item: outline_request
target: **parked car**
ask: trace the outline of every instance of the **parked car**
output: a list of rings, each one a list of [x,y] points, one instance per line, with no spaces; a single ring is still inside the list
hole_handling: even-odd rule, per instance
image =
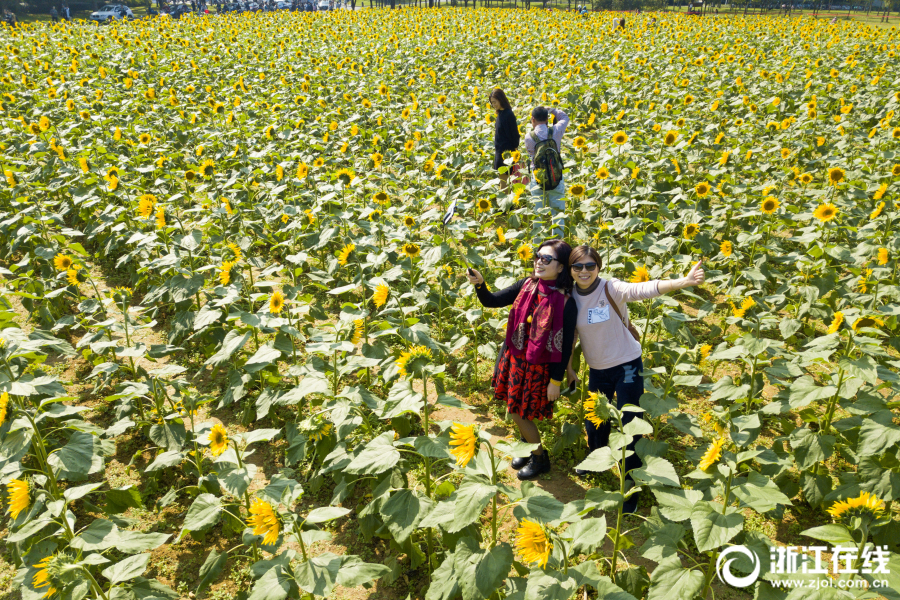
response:
[[[169,12],[169,16],[174,19],[181,19],[184,15],[193,14],[193,9],[188,5],[183,4],[179,4],[170,8]]]
[[[330,4],[328,0],[319,0],[317,7],[318,12],[319,11],[328,11],[330,8]]]
[[[90,14],[89,20],[100,23],[103,23],[116,20],[129,19],[133,19],[134,15],[129,7],[122,5],[114,5],[112,4],[104,6],[100,9]]]
[[[290,10],[291,6],[291,2],[289,1],[283,0],[279,0],[277,3],[276,8],[279,10]]]

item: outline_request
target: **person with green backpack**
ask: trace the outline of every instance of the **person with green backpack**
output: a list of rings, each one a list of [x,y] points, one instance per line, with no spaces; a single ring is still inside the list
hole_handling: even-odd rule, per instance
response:
[[[563,177],[563,165],[560,152],[562,140],[570,118],[560,109],[547,109],[541,105],[533,109],[531,116],[532,131],[525,137],[525,146],[530,158],[530,168],[532,175],[529,190],[539,213],[548,218],[553,228],[550,233],[537,230],[533,232],[535,240],[545,237],[563,237],[566,204],[564,199],[566,187]],[[548,124],[550,114],[555,118],[552,125]],[[536,220],[535,226],[539,227],[543,219]]]

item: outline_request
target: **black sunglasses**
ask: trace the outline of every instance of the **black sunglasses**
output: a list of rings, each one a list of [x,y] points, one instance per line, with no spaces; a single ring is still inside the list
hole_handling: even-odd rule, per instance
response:
[[[590,262],[588,263],[576,263],[571,265],[571,269],[576,272],[580,272],[585,269],[590,272],[594,271],[598,266],[596,262]]]
[[[559,259],[550,255],[544,254],[535,253],[534,258],[534,263],[540,262],[544,265],[549,265],[554,261]]]

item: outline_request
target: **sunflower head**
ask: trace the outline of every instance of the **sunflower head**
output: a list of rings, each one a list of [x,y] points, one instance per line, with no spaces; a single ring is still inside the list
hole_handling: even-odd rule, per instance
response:
[[[355,244],[350,243],[342,248],[338,255],[338,262],[341,266],[345,266],[351,253],[355,250]]]
[[[477,208],[478,212],[485,212],[491,209],[491,201],[485,198],[480,198],[477,203]]]
[[[382,283],[376,287],[373,297],[373,301],[376,307],[377,308],[381,308],[387,301],[390,290],[386,284]]]
[[[211,454],[216,457],[222,454],[227,449],[228,443],[228,437],[227,432],[224,426],[216,423],[208,435],[208,440],[210,448]]]
[[[284,308],[285,298],[282,292],[278,290],[275,290],[270,298],[269,307],[271,313],[275,314],[279,314]]]
[[[650,281],[650,276],[649,272],[645,266],[637,266],[632,276],[629,281],[632,283],[641,283]]]
[[[401,377],[405,377],[409,375],[418,376],[422,375],[426,366],[428,365],[432,357],[431,350],[423,345],[414,346],[409,350],[402,353],[396,362]]]
[[[626,133],[622,131],[619,131],[613,134],[612,139],[613,143],[620,146],[624,144],[628,141],[628,137]]]
[[[528,261],[532,260],[532,247],[528,244],[522,244],[517,248],[516,253],[519,259],[523,261]]]
[[[201,164],[199,171],[201,175],[205,178],[209,178],[213,176],[215,172],[215,162],[211,159],[207,159]]]
[[[801,174],[798,178],[802,184],[806,185],[812,182],[813,180],[813,176],[809,173],[808,172]]]
[[[733,247],[732,242],[725,240],[720,245],[720,251],[723,256],[728,257],[732,255],[733,251]]]
[[[516,533],[516,547],[525,562],[530,563],[537,563],[541,568],[545,568],[550,555],[552,551],[552,544],[548,538],[546,533],[541,525],[534,521],[525,519],[521,521]]]
[[[402,246],[401,250],[404,255],[410,258],[414,258],[418,256],[420,252],[420,248],[416,243],[408,242]]]
[[[451,438],[450,445],[455,447],[449,451],[454,456],[459,467],[465,467],[475,455],[477,443],[477,437],[474,425],[466,426],[455,422],[451,427],[450,438]]]
[[[665,145],[670,146],[674,144],[677,139],[678,135],[677,131],[668,131],[665,135],[663,140]]]
[[[711,185],[704,181],[699,183],[695,187],[695,191],[698,197],[703,198],[709,194],[711,190]]]
[[[22,511],[28,508],[30,501],[30,485],[28,480],[12,479],[7,485],[9,495],[8,499],[9,508],[12,519],[16,519]],[[3,396],[8,396],[5,392]]]
[[[382,205],[386,204],[389,200],[389,195],[384,191],[379,191],[373,195],[373,200],[377,203]]]
[[[726,437],[721,437],[711,444],[704,454],[698,466],[699,469],[705,471],[717,462],[721,457],[722,453],[722,449],[726,441]]]
[[[686,239],[692,239],[699,233],[700,229],[699,224],[693,223],[688,223],[684,228],[683,234]]]
[[[813,214],[815,218],[822,222],[827,222],[835,218],[839,211],[839,209],[834,205],[830,203],[825,203],[816,208]]]
[[[845,172],[842,168],[838,167],[833,167],[828,170],[828,177],[830,185],[836,185],[845,179]]]
[[[342,168],[336,172],[336,178],[345,186],[349,185],[354,179],[355,175],[352,171],[346,168]]]
[[[600,399],[599,393],[595,392],[591,392],[588,397],[584,402],[585,418],[597,427],[601,426],[603,422],[609,418],[608,404]]]
[[[841,520],[850,517],[865,517],[877,519],[883,515],[885,508],[884,502],[868,492],[861,492],[860,496],[842,501],[837,502],[827,511],[835,520]]]
[[[773,196],[767,196],[763,201],[760,209],[762,213],[767,214],[772,214],[779,208],[780,204],[777,198]]]
[[[609,178],[610,174],[608,170],[605,166],[601,166],[596,172],[595,174],[598,179],[604,180]]]
[[[900,164],[894,164],[891,171],[893,177],[900,177]]]
[[[247,526],[253,529],[253,535],[264,535],[263,545],[271,545],[276,543],[281,529],[281,524],[277,514],[271,504],[256,497],[252,503],[249,510],[251,516],[247,521]]]
[[[142,133],[141,135],[140,133],[138,140],[140,144],[145,145],[150,143],[151,139],[152,139],[150,135],[146,133]]]
[[[569,190],[571,194],[575,197],[580,197],[584,194],[586,190],[584,185],[579,184],[575,184]]]
[[[575,148],[580,150],[585,148],[587,145],[587,140],[582,136],[577,136],[573,141],[573,145]]]
[[[408,215],[403,218],[403,223],[405,227],[410,228],[414,227],[416,224],[415,218],[409,215]]]
[[[852,325],[853,332],[858,332],[860,328],[876,328],[884,327],[884,321],[878,317],[872,316],[867,316],[857,319]]]
[[[72,257],[64,254],[58,254],[54,259],[54,265],[57,270],[62,271],[66,271],[73,265],[73,261]]]

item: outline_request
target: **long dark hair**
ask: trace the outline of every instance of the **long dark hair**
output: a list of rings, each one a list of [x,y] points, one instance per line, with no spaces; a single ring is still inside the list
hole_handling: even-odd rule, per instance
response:
[[[504,92],[501,88],[495,88],[491,93],[488,100],[495,99],[500,103],[501,109],[496,112],[500,112],[502,110],[511,109],[511,106]]]
[[[544,242],[533,251],[537,254],[542,248],[547,247],[553,248],[557,256],[557,260],[563,267],[556,280],[556,289],[564,293],[568,293],[573,289],[574,281],[571,275],[571,271],[568,267],[572,250],[571,246],[562,240],[556,239],[551,239]],[[532,272],[531,279],[535,281],[539,278]]]

